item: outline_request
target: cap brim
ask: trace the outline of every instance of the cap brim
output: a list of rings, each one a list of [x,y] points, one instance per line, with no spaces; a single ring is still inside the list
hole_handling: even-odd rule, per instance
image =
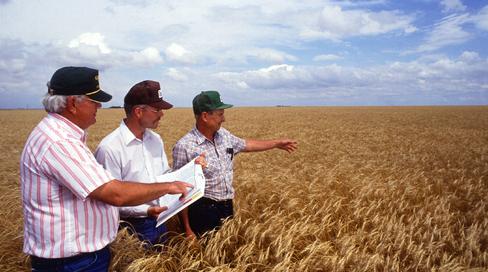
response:
[[[154,103],[149,104],[149,106],[159,109],[165,109],[165,110],[169,109],[173,107],[173,105],[163,100],[162,101]]]
[[[233,105],[229,104],[224,104],[223,102],[223,104],[215,108],[215,110],[221,109],[225,109],[233,107]]]
[[[90,99],[101,103],[110,101],[112,99],[112,95],[111,95],[107,93],[102,90],[99,90],[98,92],[88,95],[87,95]]]

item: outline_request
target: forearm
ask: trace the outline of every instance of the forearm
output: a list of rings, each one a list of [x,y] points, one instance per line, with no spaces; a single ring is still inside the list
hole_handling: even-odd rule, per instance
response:
[[[171,183],[153,183],[149,184],[141,183],[112,180],[93,191],[89,196],[90,197],[114,206],[134,206],[142,204],[158,198],[161,196],[171,192],[173,184]]]
[[[247,152],[252,152],[263,151],[275,148],[277,145],[278,141],[276,140],[254,140],[246,139],[246,148],[242,151]]]

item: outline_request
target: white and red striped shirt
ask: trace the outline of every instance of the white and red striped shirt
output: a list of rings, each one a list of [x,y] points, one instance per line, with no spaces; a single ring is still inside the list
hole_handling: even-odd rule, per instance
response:
[[[26,143],[21,157],[20,166],[21,189],[24,213],[24,244],[23,251],[27,254],[45,258],[59,258],[72,256],[85,252],[92,252],[103,248],[115,239],[117,232],[119,215],[117,208],[99,201],[86,197],[93,191],[100,186],[113,179],[112,175],[101,166],[95,159],[92,153],[86,145],[86,135],[83,130],[59,114],[49,113],[32,131]]]

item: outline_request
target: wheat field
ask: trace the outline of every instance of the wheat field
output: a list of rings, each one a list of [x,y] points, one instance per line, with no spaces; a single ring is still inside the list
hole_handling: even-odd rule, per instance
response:
[[[226,110],[226,128],[242,138],[267,139],[286,137],[298,140],[299,149],[290,155],[280,150],[240,154],[236,157],[234,183],[236,189],[235,218],[226,222],[222,229],[197,241],[186,240],[182,235],[176,218],[169,221],[171,240],[159,251],[146,251],[135,238],[121,231],[113,245],[112,271],[488,271],[488,106],[470,107],[302,107],[234,108]],[[45,114],[42,110],[2,110],[0,114],[1,127],[0,202],[0,271],[29,271],[28,258],[22,252],[22,211],[19,188],[19,157],[28,134]],[[190,108],[167,110],[157,131],[164,139],[166,152],[170,155],[173,144],[193,126],[194,120]],[[101,109],[98,114],[97,123],[89,129],[89,145],[92,151],[103,137],[118,126],[123,114],[122,109]]]

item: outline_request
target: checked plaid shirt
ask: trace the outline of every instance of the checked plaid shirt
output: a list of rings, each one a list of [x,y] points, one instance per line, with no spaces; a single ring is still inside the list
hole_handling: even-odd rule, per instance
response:
[[[173,169],[177,170],[196,157],[205,152],[206,155],[207,167],[203,169],[206,180],[205,191],[205,197],[210,198],[217,201],[233,199],[234,195],[234,190],[232,186],[233,174],[233,159],[235,155],[245,149],[246,145],[245,140],[235,136],[225,129],[221,127],[216,133],[213,142],[207,139],[195,126],[191,131],[181,138],[176,144],[173,149]]]

